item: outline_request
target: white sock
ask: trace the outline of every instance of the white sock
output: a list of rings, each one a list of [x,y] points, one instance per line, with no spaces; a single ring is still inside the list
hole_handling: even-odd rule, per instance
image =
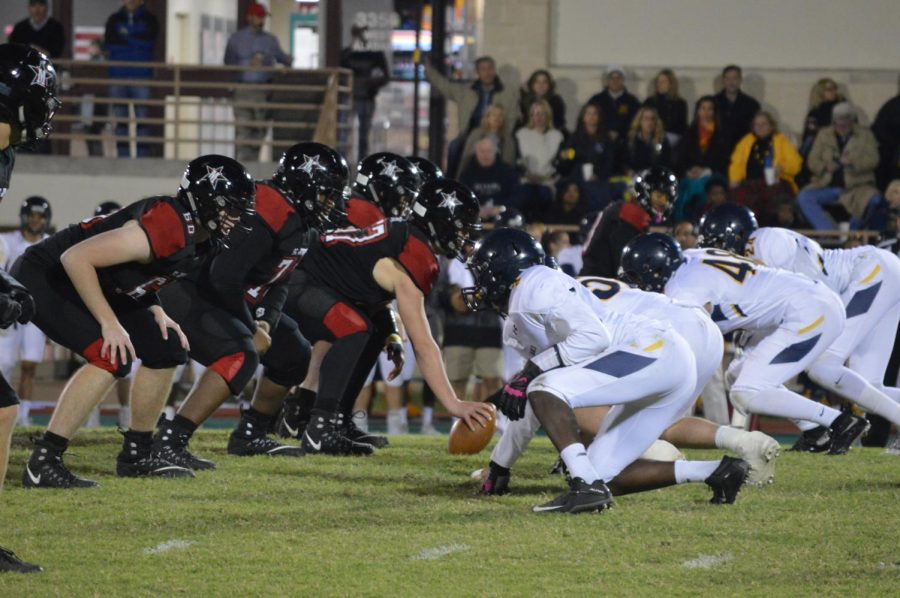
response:
[[[791,421],[799,428],[801,432],[805,432],[813,429],[819,426],[819,423],[802,420],[798,420],[792,419]]]
[[[868,412],[872,412],[883,417],[900,427],[900,403],[894,402],[889,396],[870,384],[866,383],[858,397],[850,399]]]
[[[677,460],[674,464],[674,469],[676,484],[699,482],[705,481],[716,469],[720,463],[719,461],[697,461]]]
[[[129,406],[120,406],[118,416],[118,422],[119,426],[126,429],[130,428],[130,422],[131,418]]]
[[[750,412],[788,418],[812,421],[827,427],[840,415],[840,411],[813,401],[791,391],[779,387],[758,392],[750,399],[748,407]]]
[[[433,424],[433,407],[423,407],[422,412],[422,426],[429,426]]]
[[[880,385],[875,385],[879,390],[885,394],[895,402],[900,404],[900,388],[888,386]]]
[[[813,379],[827,388],[856,403],[867,411],[877,414],[889,420],[896,425],[900,425],[900,405],[881,389],[877,388],[858,373],[844,366],[825,362],[814,366],[810,370],[810,374]]]
[[[599,479],[599,476],[588,458],[586,449],[582,443],[573,443],[563,449],[559,454],[565,463],[571,476],[580,478],[589,484]]]
[[[718,428],[715,435],[715,446],[733,452],[739,452],[740,440],[747,432],[741,429],[734,428],[727,425],[723,425]]]

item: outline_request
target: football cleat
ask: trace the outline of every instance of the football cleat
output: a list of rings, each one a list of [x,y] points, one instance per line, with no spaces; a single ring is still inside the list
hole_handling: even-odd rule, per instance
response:
[[[831,437],[829,428],[822,426],[818,426],[802,433],[798,439],[789,450],[796,452],[825,452],[830,448],[831,442]]]
[[[63,461],[63,454],[54,449],[47,446],[42,440],[38,439],[35,443],[35,449],[23,473],[22,479],[23,487],[28,488],[48,488],[67,489],[88,488],[99,487],[99,483],[82,478],[72,473],[65,465]]]
[[[159,431],[154,438],[153,449],[158,456],[172,464],[191,469],[195,471],[216,469],[215,462],[197,457],[188,450],[189,441],[191,436],[185,432],[173,428],[168,421]]]
[[[900,455],[900,433],[896,434],[891,441],[891,438],[886,444],[884,453],[890,455]]]
[[[192,470],[186,467],[174,464],[153,453],[147,454],[135,459],[125,457],[120,453],[117,462],[116,472],[119,477],[154,477],[177,478],[194,478],[195,474]]]
[[[485,476],[481,471],[478,473],[484,475],[482,484],[479,490],[479,494],[484,495],[504,495],[510,493],[509,486],[511,473],[509,468],[503,467],[491,461]]]
[[[369,433],[359,428],[356,424],[353,417],[347,417],[340,413],[338,417],[338,422],[342,434],[351,441],[364,444],[368,444],[377,449],[384,448],[389,445],[389,441],[387,437]]]
[[[713,490],[713,496],[710,500],[710,504],[733,504],[740,489],[747,479],[751,468],[749,462],[725,455],[716,469],[704,482]]]
[[[352,455],[371,455],[374,451],[374,446],[353,441],[343,435],[337,422],[337,416],[318,410],[313,410],[310,421],[305,430],[303,437],[302,446],[307,454]]]
[[[751,468],[746,483],[757,486],[773,483],[775,460],[780,454],[781,447],[775,439],[759,431],[744,433],[739,440],[738,453],[740,458],[749,463]]]
[[[308,421],[303,419],[300,412],[301,408],[298,402],[286,399],[277,417],[276,432],[280,437],[288,439],[292,438],[298,440],[302,438]]]
[[[274,457],[282,456],[289,457],[301,457],[305,455],[303,448],[289,445],[282,444],[266,436],[255,436],[248,438],[242,437],[236,429],[230,436],[227,450],[229,455],[242,456],[249,456],[266,455]]]
[[[6,572],[29,573],[38,573],[43,571],[42,567],[38,565],[25,562],[18,558],[15,553],[7,549],[0,547],[0,573]]]
[[[546,503],[533,507],[533,513],[567,513],[574,514],[585,512],[602,511],[613,506],[612,494],[606,484],[601,480],[597,480],[590,484],[577,477],[572,479],[569,491]]]
[[[871,425],[866,419],[853,415],[848,412],[843,412],[834,421],[829,428],[831,439],[831,445],[828,451],[828,455],[839,455],[846,454],[855,440],[867,432]]]

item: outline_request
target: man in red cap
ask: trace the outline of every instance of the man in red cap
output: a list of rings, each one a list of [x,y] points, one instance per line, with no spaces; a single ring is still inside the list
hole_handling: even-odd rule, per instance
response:
[[[224,63],[230,65],[257,67],[271,67],[278,63],[290,67],[292,60],[291,56],[282,50],[276,37],[263,30],[268,11],[264,5],[257,3],[250,3],[246,12],[247,26],[233,34],[229,39],[225,52]],[[258,104],[268,102],[270,92],[253,89],[245,89],[238,87],[234,94],[234,115],[237,122],[267,120],[268,114],[264,108],[245,104]],[[236,158],[241,162],[259,160],[260,144],[266,134],[266,127],[242,125],[238,124],[235,131],[235,139],[256,141],[254,144],[238,144],[236,148]],[[271,73],[251,70],[238,72],[237,82],[247,84],[265,84],[271,80]]]

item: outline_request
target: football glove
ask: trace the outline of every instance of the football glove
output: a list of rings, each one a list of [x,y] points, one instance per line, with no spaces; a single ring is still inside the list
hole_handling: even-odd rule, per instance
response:
[[[532,380],[542,373],[536,365],[529,361],[523,369],[512,377],[508,383],[504,386],[499,396],[494,402],[497,408],[512,421],[520,420],[524,415],[527,405],[527,388]]]

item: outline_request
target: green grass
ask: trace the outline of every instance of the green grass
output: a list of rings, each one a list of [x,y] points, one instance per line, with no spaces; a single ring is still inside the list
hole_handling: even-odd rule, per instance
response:
[[[487,462],[487,452],[477,457],[451,457],[445,450],[446,438],[411,437],[392,440],[392,446],[369,458],[242,459],[225,456],[226,432],[202,431],[194,442],[195,453],[215,459],[220,468],[191,480],[119,480],[113,472],[120,437],[112,431],[85,431],[75,440],[67,460],[73,471],[101,481],[101,489],[82,491],[25,491],[18,480],[28,454],[24,433],[16,435],[7,488],[0,501],[0,544],[46,567],[41,576],[0,575],[0,596],[301,595],[423,596],[490,595],[897,595],[900,582],[900,460],[875,449],[855,449],[846,457],[788,453],[781,458],[773,487],[743,490],[734,506],[709,506],[707,486],[698,483],[617,499],[617,507],[601,515],[532,515],[530,507],[561,492],[563,481],[545,474],[554,457],[549,441],[539,437],[513,473],[514,496],[476,499],[469,472]],[[191,544],[157,554],[144,551],[173,539]],[[716,458],[718,453],[691,451],[691,456]],[[709,558],[709,568],[689,566]]]

